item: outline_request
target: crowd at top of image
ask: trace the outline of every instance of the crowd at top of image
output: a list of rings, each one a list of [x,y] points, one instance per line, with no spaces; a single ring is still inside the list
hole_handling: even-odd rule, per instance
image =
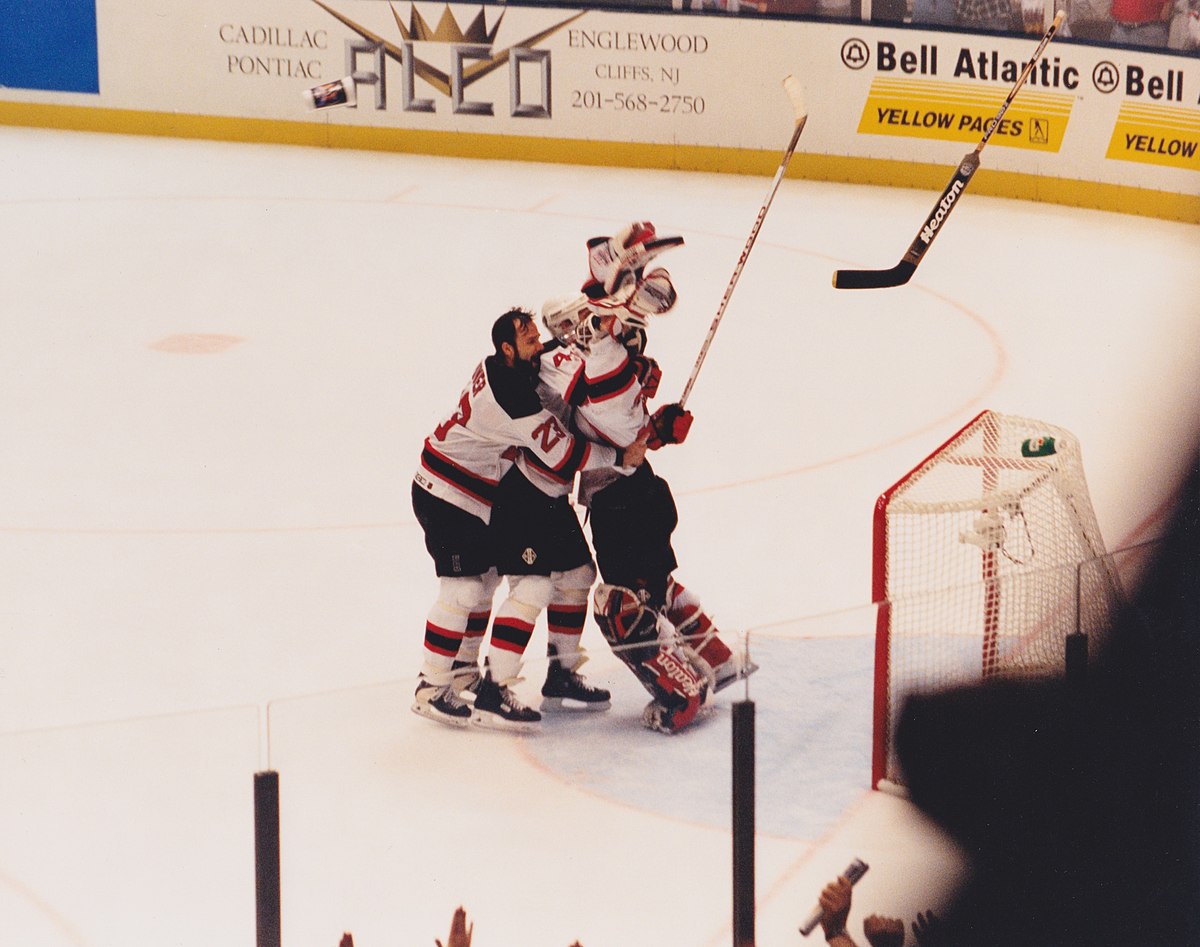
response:
[[[1059,8],[1068,14],[1058,36],[1117,46],[1194,53],[1200,50],[1200,0],[978,0],[868,0],[847,0],[604,0],[596,6],[645,12],[668,11],[812,17],[936,29],[943,28],[1011,34],[1042,35]],[[536,0],[517,0],[515,5]]]

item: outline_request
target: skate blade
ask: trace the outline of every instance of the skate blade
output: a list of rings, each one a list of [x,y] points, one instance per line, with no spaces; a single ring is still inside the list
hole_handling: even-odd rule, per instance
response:
[[[591,702],[582,701],[569,698],[553,697],[543,697],[539,710],[546,712],[563,712],[570,713],[604,711],[611,709],[611,700]]]
[[[495,714],[483,711],[474,711],[470,719],[470,725],[474,728],[493,731],[523,734],[536,733],[539,727],[539,721],[522,722],[507,720]]]
[[[422,717],[446,726],[460,729],[468,726],[470,722],[470,717],[451,717],[441,714],[418,702],[414,702],[411,708],[414,713]]]
[[[724,679],[714,685],[713,692],[718,693],[733,684],[750,676],[760,669],[758,665],[751,662],[739,672]]]

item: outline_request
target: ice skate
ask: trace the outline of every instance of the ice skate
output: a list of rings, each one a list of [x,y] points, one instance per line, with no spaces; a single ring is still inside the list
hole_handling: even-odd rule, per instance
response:
[[[451,671],[453,686],[460,699],[468,703],[473,703],[482,677],[480,669],[477,662],[454,660]]]
[[[549,648],[550,660],[546,680],[541,690],[542,698],[541,711],[602,711],[611,708],[611,695],[608,690],[592,686],[576,670],[583,662],[582,658],[576,665],[576,669],[566,669],[558,659],[556,650],[552,644]]]
[[[759,666],[750,660],[748,656],[738,653],[732,653],[728,659],[713,669],[713,681],[712,686],[714,694],[718,692],[740,680],[747,678],[758,670]]]
[[[471,721],[471,710],[459,697],[451,684],[438,684],[421,675],[414,697],[413,712],[428,719],[453,727],[466,727]]]
[[[735,682],[746,678],[758,670],[758,665],[749,660],[748,654],[733,651],[722,641],[708,616],[698,610],[679,624],[677,631],[692,662],[708,679],[713,693],[717,693]]]
[[[488,671],[482,677],[477,687],[473,710],[470,717],[471,723],[479,728],[519,732],[535,732],[542,715],[537,711],[524,705],[512,692],[507,685],[496,682]]]

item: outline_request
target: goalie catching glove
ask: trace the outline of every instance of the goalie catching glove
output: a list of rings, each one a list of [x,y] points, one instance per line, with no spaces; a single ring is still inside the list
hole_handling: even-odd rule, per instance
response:
[[[623,228],[614,236],[598,236],[587,240],[588,259],[591,282],[598,285],[594,296],[629,296],[636,279],[649,261],[669,248],[684,244],[681,236],[659,237],[653,224],[645,221],[636,221]]]
[[[625,328],[645,328],[650,317],[665,314],[675,306],[678,296],[666,269],[656,268],[646,272],[649,262],[669,248],[684,244],[681,236],[658,236],[652,223],[639,221],[628,225],[612,237],[593,237],[587,243],[590,278],[581,289],[597,308],[615,314]]]
[[[676,402],[658,407],[650,419],[650,435],[647,441],[648,450],[656,450],[668,444],[679,444],[684,442],[693,420],[693,415]]]

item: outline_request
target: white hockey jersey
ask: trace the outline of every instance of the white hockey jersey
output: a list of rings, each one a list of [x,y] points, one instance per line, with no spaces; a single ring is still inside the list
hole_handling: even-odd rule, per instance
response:
[[[542,481],[568,489],[578,471],[612,467],[618,456],[616,448],[595,443],[570,431],[566,424],[543,406],[527,378],[505,365],[501,358],[492,355],[478,365],[460,399],[457,409],[427,437],[414,480],[418,486],[489,523],[497,484],[519,454],[522,464]]]
[[[584,358],[586,391],[576,416],[576,422],[581,432],[590,439],[617,447],[626,447],[638,438],[649,420],[645,396],[628,351],[620,340],[609,334],[593,340]]]
[[[573,345],[549,344],[541,356],[538,391],[543,404],[558,417],[564,426],[596,444],[622,449],[635,441],[649,420],[643,392],[627,350],[619,340],[608,334],[593,340],[586,352]],[[605,467],[592,465],[581,473],[581,496],[590,495],[623,473],[632,473],[632,468],[616,468],[615,463]],[[565,495],[571,487],[542,476],[521,457],[516,462],[531,481],[549,495]]]

